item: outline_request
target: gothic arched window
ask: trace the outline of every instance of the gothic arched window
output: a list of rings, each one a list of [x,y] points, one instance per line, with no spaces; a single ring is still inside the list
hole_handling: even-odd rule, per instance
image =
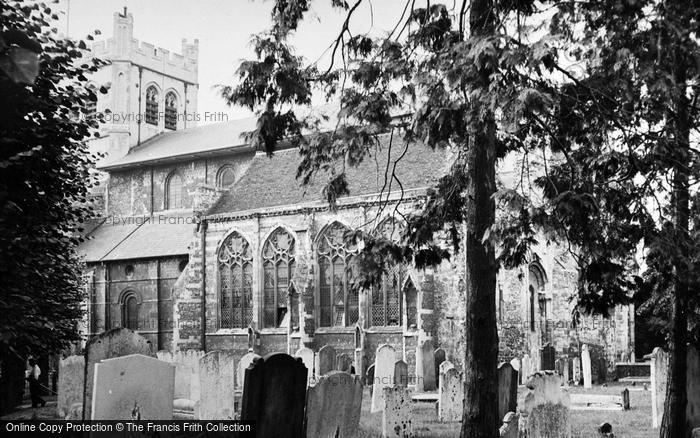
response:
[[[232,166],[228,165],[223,165],[219,170],[217,174],[217,187],[222,188],[227,188],[231,186],[235,181],[235,176],[234,171]]]
[[[165,117],[164,124],[166,129],[173,130],[177,130],[177,98],[174,92],[171,91],[166,94],[165,99]]]
[[[138,307],[139,307],[136,295],[132,292],[128,292],[124,297],[122,301],[122,326],[129,329],[134,330],[138,330]]]
[[[529,268],[528,285],[530,320],[530,331],[536,331],[537,313],[538,306],[542,320],[546,320],[546,311],[543,303],[539,298],[539,293],[544,292],[545,282],[544,273],[538,264],[532,263]]]
[[[252,323],[253,315],[253,296],[252,292],[253,272],[253,255],[248,241],[237,232],[233,232],[225,239],[218,253],[218,263],[220,287],[220,328],[246,328]]]
[[[347,228],[338,222],[334,222],[324,229],[317,241],[317,253],[319,273],[320,327],[341,326],[347,326],[354,325],[357,321],[359,316],[358,299],[358,293],[351,290],[352,280],[355,276],[355,256],[357,249],[346,245],[344,237]]]
[[[173,172],[167,177],[165,185],[165,210],[174,209],[178,209],[183,207],[183,186],[181,177],[177,173]]]
[[[295,267],[294,257],[295,243],[293,236],[281,228],[277,228],[269,237],[264,244],[262,253],[264,278],[263,285],[263,327],[294,326],[294,322],[290,320],[292,315],[289,302],[290,294],[290,286]]]
[[[159,93],[156,87],[152,85],[147,88],[146,93],[146,106],[145,119],[146,123],[153,125],[158,125],[158,103]]]
[[[400,326],[402,323],[402,288],[406,274],[404,265],[398,264],[394,264],[390,266],[387,266],[387,270],[382,277],[381,283],[379,287],[373,287],[371,301],[371,326]],[[398,241],[402,227],[403,226],[392,218],[388,218],[381,223],[377,228],[376,233],[380,236],[392,241]]]

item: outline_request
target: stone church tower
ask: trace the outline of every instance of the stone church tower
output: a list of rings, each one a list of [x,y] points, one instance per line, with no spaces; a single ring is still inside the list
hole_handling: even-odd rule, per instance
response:
[[[95,110],[97,116],[104,118],[101,133],[102,139],[92,142],[92,151],[107,153],[100,163],[107,163],[124,156],[131,150],[150,138],[162,133],[194,127],[197,123],[198,65],[198,39],[189,44],[186,39],[182,40],[181,54],[171,53],[167,50],[135,39],[133,34],[134,22],[133,15],[125,10],[114,13],[112,38],[93,44],[92,56],[106,61],[110,64],[97,72],[92,79],[96,90],[105,85],[108,90],[107,94],[98,93],[98,100]]]

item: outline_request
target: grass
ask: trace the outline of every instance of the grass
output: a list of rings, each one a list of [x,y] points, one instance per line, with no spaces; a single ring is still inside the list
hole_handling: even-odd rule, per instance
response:
[[[597,429],[600,424],[607,422],[611,424],[616,438],[657,438],[660,430],[651,428],[651,395],[649,391],[639,390],[634,387],[627,386],[630,390],[630,401],[631,409],[627,411],[571,411],[570,418],[572,430],[572,438],[598,438]],[[450,438],[459,436],[459,423],[441,423],[437,421],[437,413],[434,405],[427,403],[415,403],[412,407],[413,426],[415,437],[421,437]],[[381,437],[382,427],[382,413],[370,413],[371,398],[368,389],[364,389],[359,438],[370,438]],[[607,387],[597,386],[588,390],[578,387],[569,387],[570,393],[582,393],[618,395],[626,386],[614,384]],[[519,387],[519,405],[520,407],[527,391],[526,387]]]

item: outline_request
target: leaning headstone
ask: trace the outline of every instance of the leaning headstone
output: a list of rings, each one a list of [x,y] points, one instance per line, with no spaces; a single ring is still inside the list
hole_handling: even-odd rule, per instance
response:
[[[528,379],[527,386],[529,391],[525,398],[523,406],[523,414],[527,416],[525,422],[525,429],[529,438],[571,438],[571,428],[569,410],[570,402],[569,393],[561,388],[561,377],[551,372],[541,372],[535,374]]]
[[[58,389],[57,406],[57,414],[60,419],[66,419],[77,420],[83,417],[81,414],[79,418],[71,418],[71,407],[75,404],[80,404],[82,407],[85,366],[84,356],[73,355],[59,361]]]
[[[324,345],[319,351],[316,358],[317,360],[317,372],[319,377],[327,373],[336,369],[336,351],[333,347],[329,345]]]
[[[303,435],[303,428],[307,381],[307,370],[300,358],[296,358],[284,353],[274,353],[258,359],[245,372],[243,395],[241,401],[241,420],[246,421],[256,421],[256,437],[296,438]]]
[[[103,360],[95,366],[94,390],[92,399],[91,420],[122,420],[137,417],[142,420],[172,420],[175,370],[175,366],[151,357],[138,354]]]
[[[435,371],[436,375],[436,382],[439,382],[439,374],[440,366],[446,359],[446,355],[445,350],[441,348],[437,348],[434,352]]]
[[[686,419],[689,431],[695,428],[700,428],[700,353],[695,345],[689,345],[687,353],[687,373],[686,377],[687,381],[687,396]]]
[[[245,374],[245,370],[257,359],[261,357],[257,354],[250,352],[242,356],[240,360],[236,369],[236,379],[235,383],[237,391],[242,391],[244,386]]]
[[[383,399],[386,399],[386,406],[383,411],[382,424],[382,438],[392,437],[401,438],[408,438],[413,436],[413,432],[411,412],[411,398],[409,390],[403,387],[382,387]]]
[[[587,345],[583,344],[581,355],[582,367],[582,371],[584,384],[584,388],[592,388],[592,378],[591,359],[589,350]]]
[[[148,340],[131,330],[124,328],[116,328],[103,333],[92,338],[87,344],[85,350],[85,377],[83,401],[83,419],[91,419],[90,409],[93,402],[92,398],[94,378],[95,365],[101,361],[107,359],[135,354],[139,354],[151,357],[155,357],[151,344]]]
[[[371,412],[379,412],[383,410],[385,405],[384,394],[384,388],[388,386],[392,386],[394,381],[394,369],[396,361],[395,349],[391,346],[385,344],[378,347],[375,356],[375,366],[373,384],[373,392],[372,397]]]
[[[519,438],[519,415],[514,412],[509,412],[504,416],[502,424],[499,430],[499,434],[500,438]]]
[[[301,348],[295,353],[295,357],[299,357],[307,368],[308,378],[308,382],[314,382],[316,378],[314,373],[315,355],[314,351],[309,348]]]
[[[352,360],[347,354],[343,353],[342,353],[337,356],[336,361],[336,369],[339,371],[350,372],[350,369],[352,365]]]
[[[555,370],[555,348],[549,342],[542,347],[541,352],[541,365],[540,370]]]
[[[518,376],[518,372],[514,369],[510,363],[500,364],[498,368],[498,418],[503,419],[508,412],[517,412],[517,398]]]
[[[443,375],[441,373],[438,391],[438,417],[439,421],[459,421],[462,417],[464,398],[464,389],[462,379],[462,374],[454,368],[450,368]]]
[[[527,353],[523,357],[522,362],[520,376],[521,374],[521,384],[525,385],[527,382],[527,380],[532,372],[531,362],[530,357]]]
[[[668,353],[658,347],[653,350],[651,357],[650,378],[651,390],[652,418],[652,427],[656,428],[660,426],[664,411],[664,404],[666,392],[668,367],[669,360]]]
[[[199,409],[199,420],[215,420],[234,419],[235,413],[235,365],[233,352],[227,351],[213,351],[202,357],[199,364],[200,394]]]
[[[417,346],[416,363],[416,379],[417,391],[431,391],[436,389],[435,372],[434,348],[431,340],[425,340]]]
[[[317,382],[308,389],[306,403],[306,436],[310,438],[324,437],[351,438],[355,435],[359,427],[362,399],[362,385],[359,377],[340,371],[332,371],[319,378]]]
[[[408,365],[402,360],[400,360],[395,363],[394,374],[394,385],[399,386],[404,386],[404,387],[408,386],[408,378],[409,380],[408,371]]]

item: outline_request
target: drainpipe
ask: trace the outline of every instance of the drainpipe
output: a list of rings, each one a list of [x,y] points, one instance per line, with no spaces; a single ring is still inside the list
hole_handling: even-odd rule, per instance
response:
[[[202,218],[200,225],[201,241],[200,245],[201,253],[201,265],[202,267],[201,280],[201,349],[206,352],[206,233],[208,224],[206,219]]]
[[[184,125],[184,129],[187,129],[187,104],[188,100],[187,91],[187,84],[185,81],[184,86],[184,122],[183,120]]]
[[[138,128],[137,141],[137,145],[140,145],[141,141],[141,135],[142,113],[142,75],[143,71],[142,67],[139,67],[139,78],[138,101],[138,113],[137,122]]]

